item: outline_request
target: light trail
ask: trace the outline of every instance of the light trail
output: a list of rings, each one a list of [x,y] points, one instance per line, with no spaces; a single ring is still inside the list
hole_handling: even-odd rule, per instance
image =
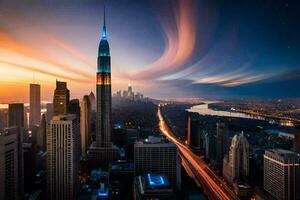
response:
[[[176,145],[184,167],[189,175],[195,179],[197,183],[201,185],[204,189],[208,196],[212,199],[220,199],[225,200],[238,199],[234,193],[226,186],[225,186],[223,181],[211,170],[203,160],[196,155],[187,147],[178,140],[166,123],[161,112],[160,104],[158,107],[158,111],[157,115],[159,119],[159,127],[161,132],[166,136],[168,140],[172,142]]]

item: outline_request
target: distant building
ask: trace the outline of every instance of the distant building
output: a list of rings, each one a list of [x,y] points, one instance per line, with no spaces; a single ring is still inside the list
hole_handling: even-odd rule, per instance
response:
[[[123,91],[123,96],[124,98],[128,98],[128,92],[127,91]]]
[[[39,147],[43,150],[46,150],[46,142],[47,132],[46,134],[47,128],[46,117],[44,113],[42,116],[42,118],[40,124],[39,128],[38,126],[37,137],[37,143]]]
[[[232,140],[229,152],[229,155],[224,157],[223,164],[223,175],[226,180],[231,183],[236,180],[241,179],[247,178],[249,175],[249,144],[246,138],[242,132],[240,135],[235,135]]]
[[[170,185],[166,176],[157,174],[147,173],[149,174],[139,175],[141,176],[136,176],[134,180],[134,199],[137,200],[160,199],[167,200],[172,200],[176,199],[176,197],[173,190],[171,185]]]
[[[168,179],[171,185],[175,188],[181,189],[181,167],[176,147],[175,145],[169,142],[165,141],[160,138],[150,136],[149,138],[143,141],[139,141],[134,144],[134,156],[135,174],[140,175],[148,173],[156,173],[165,175]]]
[[[69,102],[70,97],[70,93],[68,89],[67,88],[67,83],[65,82],[56,81],[56,88],[54,92],[53,105],[54,113],[52,114],[57,115],[64,115],[68,114]]]
[[[76,119],[76,115],[61,115],[57,116],[54,116],[50,123],[47,139],[47,180],[48,200],[69,200],[76,199],[77,195],[76,195],[78,188],[79,157],[80,151],[79,145],[80,145],[79,125]]]
[[[80,126],[81,144],[81,154],[84,156],[86,156],[87,151],[90,145],[92,140],[91,135],[91,105],[90,101],[89,96],[85,95],[80,103]]]
[[[8,127],[16,126],[20,127],[24,127],[24,104],[22,103],[12,103],[14,104],[9,104],[8,119]]]
[[[116,92],[116,96],[119,97],[121,97],[122,96],[121,91],[122,90],[120,90]]]
[[[41,102],[40,89],[40,85],[38,84],[30,84],[30,106],[29,123],[29,127],[33,126],[34,125],[39,125],[41,116]]]
[[[271,150],[266,150],[264,157],[264,189],[271,195],[275,198],[279,200],[300,200],[300,192],[299,194],[300,188],[300,155],[294,152],[286,150],[280,149],[275,149]]]
[[[133,92],[132,87],[132,86],[129,82],[128,87],[128,94],[131,94]]]
[[[298,152],[300,152],[300,125],[299,125],[295,127],[294,134],[294,150]]]
[[[11,200],[18,200],[23,198],[24,181],[23,164],[22,136],[22,128],[16,127],[10,127],[1,132],[0,133],[0,199]]]

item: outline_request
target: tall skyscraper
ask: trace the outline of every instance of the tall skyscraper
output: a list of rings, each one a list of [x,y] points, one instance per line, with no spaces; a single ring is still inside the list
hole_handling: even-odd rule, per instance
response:
[[[107,40],[106,28],[105,19],[105,10],[104,12],[104,22],[102,32],[102,37],[99,45],[98,56],[97,82],[96,89],[97,110],[96,121],[97,126],[96,129],[96,141],[98,147],[111,147],[111,107],[111,64],[109,44]]]
[[[176,147],[173,143],[163,140],[160,138],[152,137],[150,136],[147,140],[143,141],[139,141],[134,144],[134,165],[136,175],[140,175],[150,173],[156,173],[160,174],[165,175],[168,179],[173,188],[180,189],[181,185],[181,167]]]
[[[24,127],[24,104],[22,103],[12,103],[14,104],[9,104],[9,110],[8,117],[9,115],[8,121],[8,125],[9,127],[13,126]]]
[[[41,104],[40,89],[40,85],[38,84],[30,84],[30,106],[29,123],[29,127],[31,127],[40,123],[41,113]]]
[[[53,107],[54,111],[54,115],[65,115],[68,113],[70,94],[69,90],[67,88],[67,83],[65,82],[56,81],[56,88],[54,92]]]
[[[84,156],[86,156],[87,149],[89,148],[91,141],[91,106],[90,102],[89,97],[88,95],[85,95],[80,103],[80,125],[81,143],[81,154]]]
[[[22,133],[23,129],[19,127],[10,127],[1,132],[0,133],[0,199],[10,200],[14,200],[23,199],[24,178],[23,167],[23,160],[22,137]]]
[[[78,185],[79,154],[80,149],[79,144],[80,146],[79,139],[80,141],[79,125],[76,119],[76,115],[60,115],[58,116],[54,116],[50,123],[49,128],[47,139],[47,182],[47,187],[49,200],[71,200],[76,199],[76,193]]]
[[[286,150],[280,149],[274,149],[272,150],[266,150],[264,157],[264,189],[269,193],[276,199],[281,200],[296,200],[300,199],[300,155],[294,152]]]
[[[230,148],[229,155],[224,157],[223,164],[223,174],[227,181],[231,182],[231,183],[236,180],[246,178],[249,176],[249,144],[243,132],[239,135],[235,135],[232,140]]]
[[[105,19],[105,9],[104,11],[104,21],[102,33],[102,37],[99,45],[98,54],[97,82],[96,87],[96,109],[97,107],[96,116],[96,142],[92,144],[90,148],[88,155],[90,161],[95,163],[91,165],[101,165],[107,169],[109,162],[113,160],[118,159],[118,149],[112,146],[111,137],[112,122],[111,119],[111,81],[110,52],[109,45],[107,39]]]

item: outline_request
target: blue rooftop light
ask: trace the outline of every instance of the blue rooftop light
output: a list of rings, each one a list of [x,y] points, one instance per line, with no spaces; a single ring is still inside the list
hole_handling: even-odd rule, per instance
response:
[[[149,186],[164,186],[165,184],[165,182],[163,176],[159,175],[153,175],[147,174],[149,184],[151,185]]]
[[[107,197],[108,195],[108,191],[107,190],[105,191],[99,191],[98,194],[99,197]]]

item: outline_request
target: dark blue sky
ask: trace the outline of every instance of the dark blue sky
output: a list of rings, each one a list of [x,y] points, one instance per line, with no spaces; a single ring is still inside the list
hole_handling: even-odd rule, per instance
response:
[[[108,39],[111,49],[113,77],[113,90],[125,89],[130,81],[134,88],[150,96],[157,97],[257,97],[273,98],[299,97],[300,75],[300,1],[264,1],[260,0],[228,1],[173,0],[115,0],[106,2]],[[0,5],[0,51],[0,69],[8,78],[1,81],[2,88],[14,87],[24,80],[28,81],[33,73],[37,73],[36,77],[45,87],[45,91],[52,90],[54,80],[58,78],[68,81],[74,96],[80,96],[94,89],[97,51],[102,23],[104,1],[71,1],[67,0],[63,1],[30,1],[1,0]],[[46,64],[44,68],[40,69],[40,63]],[[49,99],[51,95],[44,94],[44,98]],[[8,97],[0,96],[3,100]]]

